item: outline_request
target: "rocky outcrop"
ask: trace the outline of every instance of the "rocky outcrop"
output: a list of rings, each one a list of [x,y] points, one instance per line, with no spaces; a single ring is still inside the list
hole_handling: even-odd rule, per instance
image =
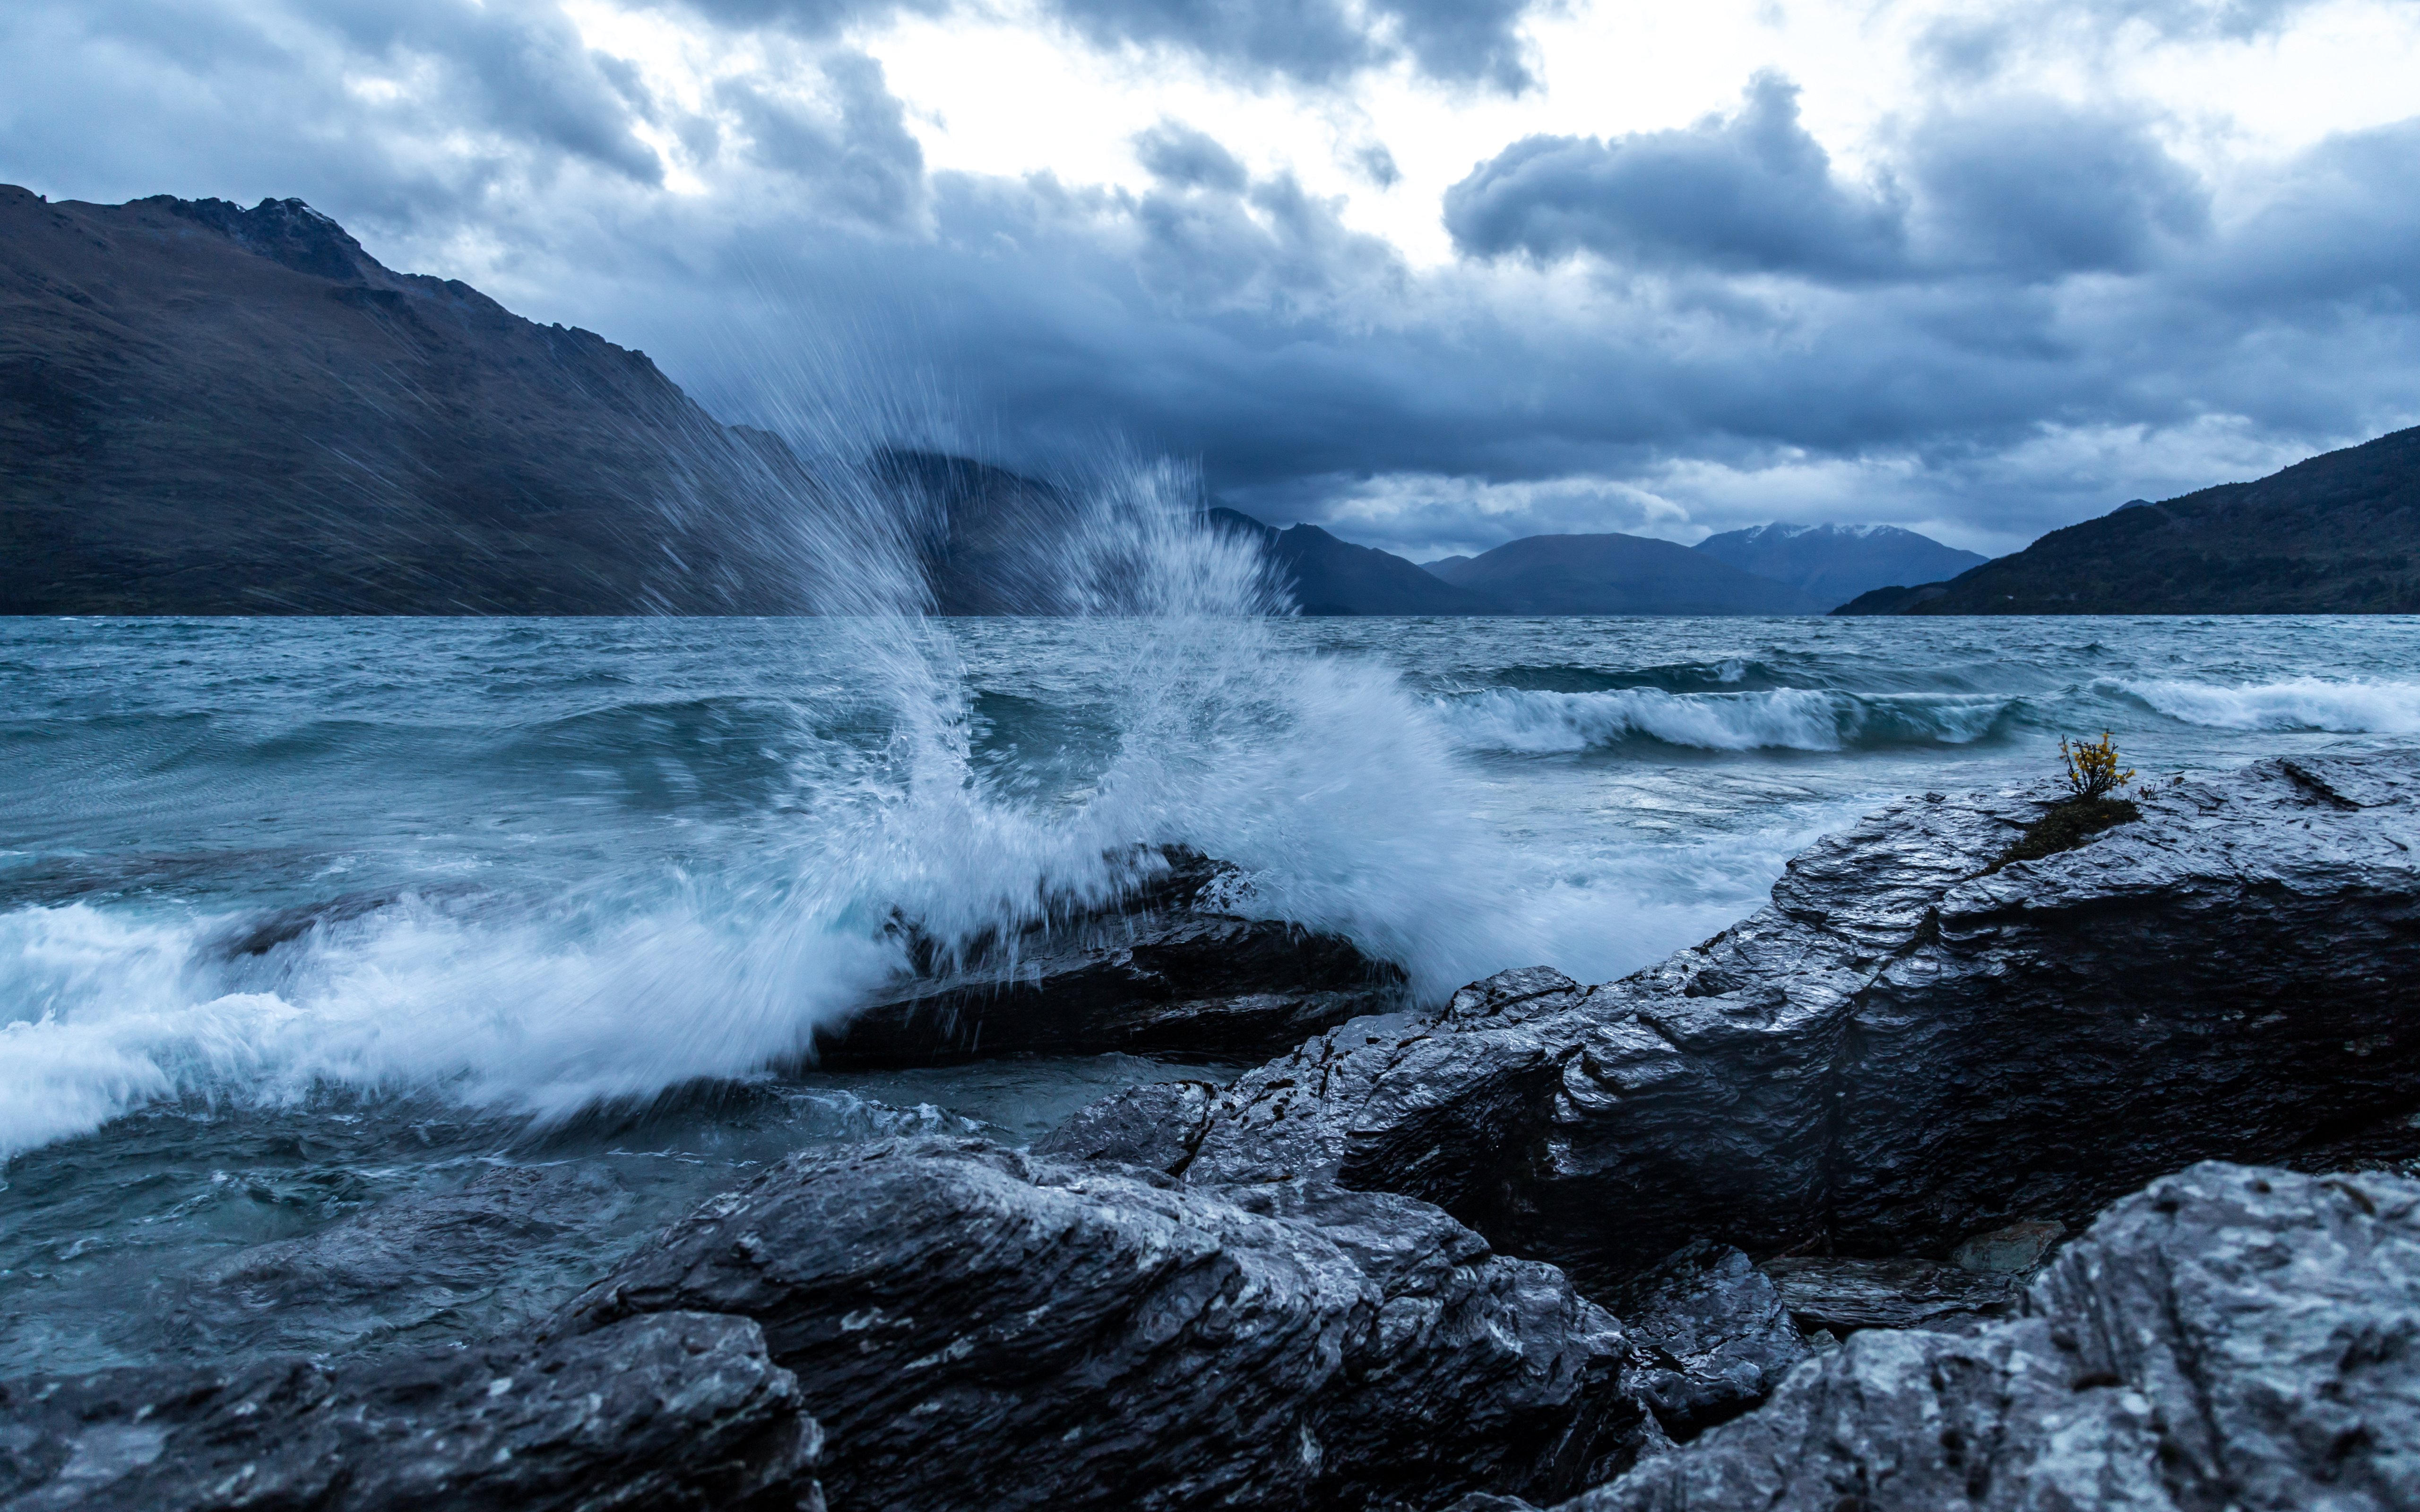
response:
[[[1784,1376],[1811,1351],[1773,1281],[1734,1248],[1699,1242],[1683,1247],[1614,1299],[1637,1354],[1629,1381],[1671,1440],[1683,1442],[1762,1402]]]
[[[545,1345],[495,1345],[331,1367],[287,1358],[229,1374],[182,1369],[123,1369],[70,1380],[39,1379],[0,1384],[0,1508],[207,1512],[241,1507],[360,1512],[441,1507],[491,1512],[773,1512],[823,1507],[812,1470],[821,1441],[790,1373],[768,1361],[757,1326],[742,1319],[662,1312]]]
[[[665,1311],[738,1314],[762,1325],[773,1360],[797,1371],[806,1406],[831,1434],[819,1474],[835,1505],[944,1509],[1439,1506],[1475,1489],[1543,1498],[1568,1494],[1636,1457],[1643,1423],[1621,1379],[1627,1350],[1619,1325],[1550,1266],[1495,1256],[1479,1237],[1425,1203],[1300,1182],[1221,1192],[1148,1178],[1130,1169],[1052,1162],[978,1142],[894,1141],[792,1157],[750,1185],[707,1204],[567,1306],[557,1328],[571,1335]]]
[[[2420,1182],[2381,1175],[2321,1178],[2210,1163],[2160,1181],[2112,1210],[2034,1281],[2025,1316],[1962,1336],[1929,1332],[1869,1331],[1794,1373],[1765,1407],[1567,1504],[1564,1512],[1681,1512],[1682,1508],[1756,1507],[1774,1512],[1994,1512],[2046,1508],[2384,1510],[2420,1505]]]
[[[1327,1180],[1433,1200],[1510,1252],[1560,1262],[1589,1289],[1608,1288],[1699,1236],[1761,1254],[1944,1257],[1962,1238],[2018,1220],[2071,1226],[2149,1179],[2205,1158],[2276,1160],[2420,1108],[2420,1033],[2410,986],[2420,964],[2420,752],[2276,761],[2142,794],[2140,817],[2066,853],[1990,871],[2048,795],[1927,795],[1892,805],[1796,857],[1761,912],[1637,976],[1590,990],[1545,970],[1511,973],[1466,990],[1436,1015],[1348,1022],[1241,1078],[1190,1134],[1183,1179],[1204,1183]]]
[[[1169,865],[1113,904],[1050,918],[960,959],[942,963],[932,947],[908,929],[910,949],[926,971],[902,996],[861,1010],[844,1025],[816,1034],[814,1058],[824,1068],[877,1068],[1018,1054],[1087,1055],[1108,1052],[1174,1055],[1247,1063],[1261,1060],[1347,1019],[1393,1008],[1403,997],[1404,976],[1393,964],[1372,960],[1344,938],[1230,912],[1235,870],[1195,852],[1168,852]]]

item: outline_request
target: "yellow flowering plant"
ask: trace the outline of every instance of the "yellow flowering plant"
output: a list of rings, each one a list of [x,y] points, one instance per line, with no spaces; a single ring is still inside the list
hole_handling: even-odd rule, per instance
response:
[[[2094,803],[2130,782],[2135,775],[2134,769],[2118,770],[2119,756],[2111,733],[2105,730],[2098,742],[2060,740],[2060,748],[2065,765],[2065,778],[2073,800]]]

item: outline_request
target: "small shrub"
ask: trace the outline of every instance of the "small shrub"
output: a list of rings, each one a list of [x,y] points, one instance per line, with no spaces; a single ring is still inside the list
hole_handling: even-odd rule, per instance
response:
[[[2133,801],[2109,795],[2133,779],[2133,768],[2120,771],[2113,737],[2106,730],[2099,742],[2060,742],[2069,797],[2052,805],[1985,871],[1988,875],[2015,861],[2039,859],[2077,848],[2102,830],[2141,818],[2140,810]]]
[[[2118,768],[2119,758],[2111,733],[2105,730],[2098,743],[2071,742],[2063,737],[2060,744],[2066,777],[2072,801],[2094,802],[2130,782],[2136,773],[2131,767],[2120,773]]]

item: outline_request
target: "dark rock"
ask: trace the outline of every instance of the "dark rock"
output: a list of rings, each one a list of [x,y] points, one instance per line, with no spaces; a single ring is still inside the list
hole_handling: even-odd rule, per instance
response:
[[[190,1369],[122,1369],[69,1381],[40,1378],[0,1385],[0,1509],[79,1508],[186,1512],[239,1507],[340,1512],[437,1507],[510,1512],[684,1509],[768,1512],[823,1505],[811,1473],[821,1430],[801,1412],[795,1380],[768,1361],[758,1328],[742,1319],[663,1312],[544,1346],[500,1345],[328,1367],[288,1358],[226,1375]]]
[[[1235,869],[1179,849],[1164,870],[1147,870],[1137,889],[1111,905],[1061,914],[948,963],[909,930],[911,951],[936,972],[913,984],[912,995],[860,1010],[844,1026],[816,1032],[814,1059],[829,1068],[877,1068],[1016,1054],[1172,1054],[1241,1062],[1256,1061],[1350,1018],[1385,1011],[1401,1002],[1405,979],[1398,966],[1366,957],[1347,939],[1227,912]]]
[[[1795,1257],[1768,1260],[1762,1269],[1772,1278],[1791,1317],[1804,1330],[1824,1329],[1838,1337],[1867,1328],[1966,1330],[1982,1319],[2007,1313],[2020,1293],[2020,1284],[2009,1275],[1978,1274],[1958,1267],[1916,1257],[1873,1259]]]
[[[1967,1335],[1869,1330],[1791,1378],[1765,1407],[1565,1505],[1566,1512],[1680,1512],[1681,1508],[1755,1507],[1773,1512],[2016,1512],[2026,1509],[2411,1508],[2420,1498],[2420,1183],[2387,1176],[2316,1178],[2209,1163],[2159,1181],[2113,1209],[2036,1278],[2024,1316]]]
[[[1785,1375],[1811,1352],[1774,1283],[1735,1248],[1700,1242],[1686,1245],[1611,1300],[1639,1357],[1629,1379],[1673,1442],[1685,1441],[1761,1403]]]
[[[1983,873],[2041,806],[2018,794],[1898,803],[1802,854],[1753,918],[1632,978],[1591,990],[1482,982],[1461,1006],[1409,1026],[1345,1025],[1247,1074],[1218,1101],[1184,1178],[1200,1183],[1322,1178],[1436,1201],[1506,1251],[1557,1260],[1586,1288],[1609,1288],[1698,1234],[1761,1255],[1817,1247],[1838,1256],[1941,1257],[1961,1240],[2020,1218],[2073,1225],[2152,1176],[2209,1157],[2273,1159],[2420,1106],[2420,1031],[2410,989],[2420,957],[2420,752],[2277,762],[2141,794],[2141,817],[2061,855]]]
[[[1219,1088],[1206,1082],[1182,1081],[1132,1087],[1084,1108],[1031,1146],[1035,1156],[1075,1161],[1109,1158],[1173,1175],[1182,1172],[1207,1124],[1210,1109]]]
[[[590,1251],[631,1206],[630,1196],[610,1173],[591,1166],[497,1167],[454,1191],[385,1202],[308,1237],[255,1245],[221,1261],[194,1281],[173,1327],[194,1332],[195,1350],[267,1350],[320,1352],[441,1326],[454,1334],[489,1332],[533,1319],[560,1302],[562,1291],[530,1286],[532,1255],[545,1251]]]
[[[1626,1349],[1618,1324],[1548,1265],[1495,1257],[1477,1236],[1427,1205],[1394,1196],[1286,1183],[1221,1193],[966,1142],[900,1141],[794,1156],[750,1185],[707,1203],[566,1307],[557,1327],[572,1334],[664,1309],[740,1313],[762,1323],[773,1358],[798,1371],[806,1405],[833,1435],[820,1476],[839,1505],[918,1509],[1438,1506],[1471,1489],[1564,1496],[1634,1454],[1641,1418],[1618,1379]]]
[[[1984,1275],[2026,1275],[2039,1267],[2067,1231],[2066,1226],[2055,1221],[2022,1221],[1967,1238],[1951,1253],[1952,1263],[1966,1271]]]

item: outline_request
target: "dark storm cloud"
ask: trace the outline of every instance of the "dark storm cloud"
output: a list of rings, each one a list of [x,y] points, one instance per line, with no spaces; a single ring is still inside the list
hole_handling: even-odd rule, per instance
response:
[[[129,195],[172,190],[239,196],[309,192],[375,206],[380,215],[437,213],[508,181],[574,164],[651,187],[661,182],[662,162],[632,129],[654,110],[629,70],[585,48],[561,10],[542,0],[478,5],[463,0],[337,0],[311,6],[279,0],[201,8],[156,0],[93,0],[0,8],[0,144],[20,177],[38,167],[69,178],[80,193]],[[449,151],[427,151],[430,139],[451,137]]]
[[[1585,250],[1619,262],[1798,273],[1831,279],[1867,279],[1895,270],[1903,260],[1903,209],[1897,197],[1840,182],[1824,150],[1800,125],[1794,85],[1769,73],[1751,83],[1743,109],[1728,118],[1709,118],[1684,130],[1643,133],[1614,139],[1535,136],[1515,144],[1447,191],[1445,221],[1460,250],[1486,257],[1519,252],[1544,260]]]
[[[1703,526],[1774,517],[1830,487],[1839,519],[1950,520],[2006,544],[2135,496],[2181,491],[2420,415],[2420,122],[2343,136],[2228,189],[2224,215],[2141,117],[1969,88],[1875,142],[1869,177],[1846,175],[1805,131],[1784,80],[1756,80],[1737,111],[1678,131],[1514,144],[1475,171],[1446,207],[1466,260],[1419,270],[1288,175],[1255,177],[1213,137],[1169,122],[1135,144],[1156,177],[1142,192],[927,171],[878,68],[814,34],[817,11],[729,10],[733,24],[762,27],[761,66],[699,103],[650,98],[637,73],[584,51],[558,10],[534,0],[424,7],[266,0],[157,10],[129,0],[0,7],[0,176],[60,196],[299,194],[340,218],[394,266],[473,279],[531,317],[585,325],[654,356],[731,418],[780,419],[812,382],[846,395],[875,429],[903,427],[1045,471],[1117,439],[1201,459],[1215,488],[1271,518],[1349,518],[1352,536],[1418,549],[1459,513],[1480,535],[1676,520],[1675,499]],[[682,158],[683,192],[663,192],[643,133]],[[1394,19],[1353,47],[1411,46]]]
[[[2020,100],[1963,113],[1936,115],[1915,131],[1906,160],[1933,260],[1952,268],[1985,268],[2033,280],[2086,271],[2128,272],[2149,267],[2166,243],[2195,239],[2209,229],[2209,195],[2197,177],[2175,161],[2138,120],[2039,100]]]
[[[1519,254],[1543,262],[1584,253],[1619,266],[1782,273],[1829,283],[1921,280],[1980,271],[2028,281],[2144,269],[2169,245],[2199,238],[2209,229],[2208,192],[2135,117],[2035,98],[2009,98],[1931,114],[1912,130],[1892,175],[1880,190],[1844,182],[1799,120],[1794,85],[1769,73],[1753,81],[1739,112],[1685,129],[1613,138],[1533,137],[1512,145],[1446,193],[1446,223],[1461,251],[1482,257]]]
[[[630,123],[646,109],[627,74],[617,81],[603,59],[586,48],[567,20],[551,4],[477,6],[463,0],[339,0],[308,8],[307,17],[334,32],[365,60],[397,68],[430,66],[445,76],[445,103],[480,124],[607,166],[646,183],[659,182],[662,168],[654,151],[631,133]]]
[[[1182,188],[1198,186],[1237,194],[1245,189],[1249,177],[1242,164],[1225,147],[1208,134],[1176,122],[1163,122],[1136,137],[1138,159],[1148,172],[1165,182]]]
[[[1335,0],[1050,0],[1054,11],[1096,46],[1173,49],[1238,72],[1279,74],[1305,83],[1323,84],[1406,54],[1418,69],[1433,78],[1518,92],[1535,82],[1522,56],[1516,26],[1529,0],[1375,0],[1359,7]]]
[[[879,63],[861,53],[844,52],[822,58],[818,70],[830,99],[810,104],[772,94],[745,81],[724,81],[716,95],[750,139],[754,161],[801,182],[828,214],[885,229],[903,229],[917,224],[925,201],[925,185],[922,147],[907,130],[902,104],[887,91]]]

